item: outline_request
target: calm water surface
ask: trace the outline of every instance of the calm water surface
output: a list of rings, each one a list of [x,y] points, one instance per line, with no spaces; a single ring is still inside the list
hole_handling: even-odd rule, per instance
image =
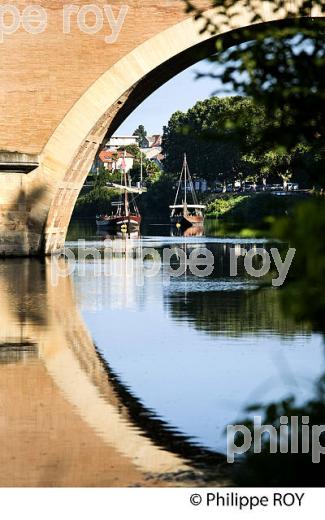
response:
[[[225,426],[238,423],[246,416],[245,407],[256,402],[267,402],[294,394],[301,403],[312,394],[314,382],[323,371],[324,361],[322,338],[292,321],[280,304],[279,291],[270,287],[270,280],[258,280],[247,277],[239,261],[239,274],[235,279],[229,276],[229,248],[272,247],[272,243],[264,239],[219,238],[214,231],[206,229],[204,236],[171,236],[169,226],[147,226],[142,236],[114,243],[121,249],[109,259],[109,269],[104,268],[107,262],[88,258],[84,266],[77,262],[72,276],[59,279],[55,287],[52,282],[53,264],[29,260],[2,261],[0,265],[1,292],[0,307],[2,340],[0,354],[2,419],[0,425],[5,442],[0,449],[0,484],[6,485],[153,485],[173,479],[172,475],[185,475],[208,458],[217,467],[226,451]],[[208,278],[193,276],[188,269],[185,275],[166,280],[166,264],[153,276],[148,276],[153,262],[149,257],[141,261],[144,248],[155,248],[161,256],[164,248],[180,248],[188,254],[200,247],[207,247],[214,255],[214,271]],[[98,235],[91,224],[72,223],[66,245],[75,251],[78,238],[85,238],[87,247],[97,247],[103,253],[111,238],[102,233]],[[178,258],[173,256],[174,269],[178,267]]]

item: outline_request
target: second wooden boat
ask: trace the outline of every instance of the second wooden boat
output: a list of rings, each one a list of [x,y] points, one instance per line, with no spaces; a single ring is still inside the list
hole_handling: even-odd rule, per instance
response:
[[[184,228],[192,226],[203,226],[204,221],[203,210],[205,209],[205,205],[199,204],[188,165],[186,154],[184,154],[184,160],[174,203],[170,208],[171,210],[170,220],[172,225],[178,225]],[[188,191],[190,192],[193,201],[192,204],[188,204],[188,200],[189,196]],[[177,203],[179,198],[181,198],[181,203]]]

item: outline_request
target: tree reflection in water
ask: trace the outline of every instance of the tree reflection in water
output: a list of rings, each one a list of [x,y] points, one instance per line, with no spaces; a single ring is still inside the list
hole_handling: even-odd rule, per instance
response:
[[[185,299],[179,294],[169,294],[167,305],[173,318],[178,321],[189,320],[196,329],[216,335],[221,334],[239,338],[252,332],[275,334],[286,337],[296,334],[299,330],[307,334],[315,332],[325,334],[325,207],[324,198],[319,198],[299,206],[291,217],[276,221],[272,231],[272,236],[276,236],[297,249],[296,256],[284,287],[280,290],[271,291],[262,287],[254,291],[230,291],[225,287],[225,291],[188,292]],[[322,456],[319,464],[312,463],[311,435],[309,453],[301,454],[302,428],[302,416],[308,416],[310,428],[314,425],[325,425],[325,374],[314,382],[314,396],[301,404],[293,393],[282,400],[270,403],[254,402],[243,413],[243,420],[236,420],[233,424],[244,424],[253,432],[253,415],[261,417],[261,424],[274,426],[279,433],[281,416],[287,416],[290,424],[292,416],[298,418],[299,454],[290,453],[284,454],[271,454],[269,434],[262,436],[262,453],[254,454],[253,447],[235,464],[234,480],[237,485],[265,486],[274,485],[293,486],[324,485],[324,470],[325,462]],[[223,277],[228,265],[224,258],[214,274]],[[320,443],[325,446],[325,434],[321,434]],[[239,435],[237,440],[239,447],[244,439]]]
[[[305,322],[310,330],[325,334],[325,205],[324,196],[298,207],[290,218],[283,219],[274,225],[274,234],[285,240],[289,240],[292,247],[297,249],[296,258],[293,264],[288,283],[281,292],[282,311],[286,313],[298,323]],[[325,425],[325,372],[315,383],[314,397],[301,406],[294,395],[288,396],[288,398],[279,402],[252,405],[247,411],[262,416],[262,424],[274,425],[279,433],[279,420],[281,416],[288,416],[290,425],[291,417],[298,417],[299,430],[299,454],[290,453],[291,442],[289,442],[289,454],[270,454],[270,442],[267,436],[263,440],[261,454],[254,454],[251,449],[236,469],[236,482],[241,485],[256,485],[311,486],[325,486],[325,460],[322,454],[319,463],[312,463],[312,453],[313,449],[311,435],[309,442],[309,453],[305,454],[301,453],[302,433],[302,417],[309,417],[309,424],[310,428],[314,425]],[[323,447],[325,443],[325,432],[320,435],[319,440]],[[244,421],[252,430],[252,422],[250,417]]]

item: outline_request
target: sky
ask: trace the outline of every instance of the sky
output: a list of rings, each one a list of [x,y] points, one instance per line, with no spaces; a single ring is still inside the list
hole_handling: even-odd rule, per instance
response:
[[[141,124],[143,124],[149,135],[158,134],[162,134],[163,126],[167,124],[172,114],[177,110],[186,111],[194,105],[197,101],[205,99],[209,97],[221,86],[217,80],[206,77],[198,80],[196,80],[195,72],[208,72],[212,70],[216,71],[216,65],[205,60],[187,69],[183,72],[173,78],[147,98],[125,121],[118,129],[115,135],[133,135],[135,129]]]

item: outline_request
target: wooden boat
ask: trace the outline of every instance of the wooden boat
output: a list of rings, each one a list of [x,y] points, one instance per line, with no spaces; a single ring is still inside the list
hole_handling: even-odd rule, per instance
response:
[[[203,226],[204,221],[203,210],[205,209],[205,205],[199,205],[197,197],[188,165],[186,154],[184,154],[184,160],[174,203],[170,208],[172,210],[170,217],[171,224],[185,228],[192,226]],[[188,204],[188,187],[190,190],[193,201],[193,204]],[[184,195],[181,203],[177,203],[183,189]]]
[[[99,228],[105,228],[109,227],[116,230],[125,226],[127,232],[131,229],[140,227],[141,221],[141,214],[134,212],[136,211],[128,212],[123,211],[122,207],[120,206],[116,214],[110,215],[100,215],[96,217],[96,223]]]
[[[124,166],[122,173],[121,184],[109,183],[107,186],[108,189],[113,188],[121,191],[121,196],[119,202],[113,202],[112,206],[116,208],[115,212],[110,215],[96,215],[96,223],[98,228],[108,228],[116,231],[120,231],[128,233],[133,230],[139,229],[141,222],[141,216],[136,203],[134,195],[136,193],[141,194],[146,189],[131,187],[128,176],[126,171],[126,167]],[[124,179],[124,184],[122,184],[123,177]],[[130,200],[129,198],[129,194],[131,194]]]

